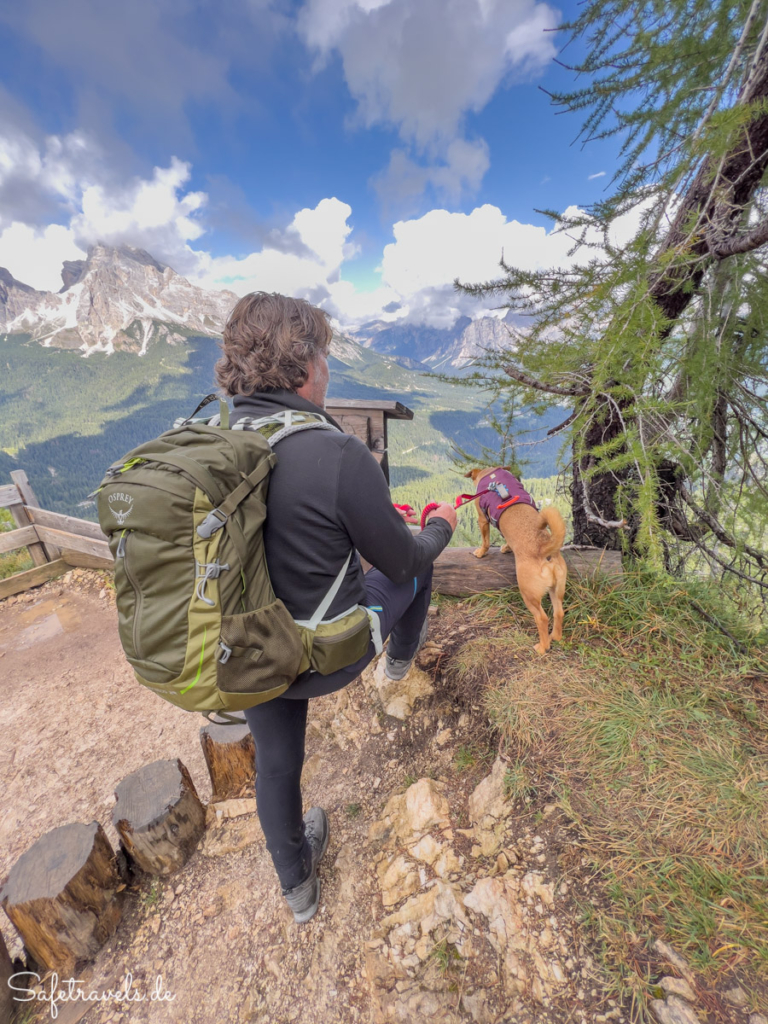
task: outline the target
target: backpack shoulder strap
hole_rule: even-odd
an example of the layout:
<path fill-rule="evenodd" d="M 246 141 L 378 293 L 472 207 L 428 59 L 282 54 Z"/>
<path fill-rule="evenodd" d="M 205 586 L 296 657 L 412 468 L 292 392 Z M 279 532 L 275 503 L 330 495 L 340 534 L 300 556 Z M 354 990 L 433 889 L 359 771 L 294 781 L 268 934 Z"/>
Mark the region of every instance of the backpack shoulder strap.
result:
<path fill-rule="evenodd" d="M 309 429 L 324 429 L 336 432 L 344 432 L 316 413 L 286 410 L 281 413 L 261 418 L 243 417 L 234 425 L 233 430 L 248 430 L 261 432 L 272 448 L 287 436 Z"/>

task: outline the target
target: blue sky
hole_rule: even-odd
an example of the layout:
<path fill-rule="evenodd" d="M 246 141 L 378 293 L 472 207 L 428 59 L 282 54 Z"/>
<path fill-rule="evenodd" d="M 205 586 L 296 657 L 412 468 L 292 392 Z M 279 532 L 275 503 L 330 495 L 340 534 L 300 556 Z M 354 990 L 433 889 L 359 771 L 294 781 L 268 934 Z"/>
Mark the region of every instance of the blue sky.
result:
<path fill-rule="evenodd" d="M 574 115 L 557 115 L 542 88 L 571 88 L 573 76 L 553 62 L 566 38 L 552 30 L 576 11 L 573 1 L 556 6 L 534 0 L 228 0 L 134 0 L 127 6 L 98 0 L 27 0 L 0 10 L 0 264 L 34 287 L 56 289 L 62 259 L 81 258 L 94 241 L 141 246 L 198 284 L 244 292 L 257 288 L 293 292 L 323 305 L 344 324 L 380 317 L 446 325 L 462 313 L 481 314 L 479 303 L 455 296 L 450 282 L 492 277 L 503 246 L 507 260 L 533 266 L 562 261 L 568 245 L 534 209 L 583 205 L 599 198 L 614 169 L 616 143 L 573 144 L 580 126 Z"/>

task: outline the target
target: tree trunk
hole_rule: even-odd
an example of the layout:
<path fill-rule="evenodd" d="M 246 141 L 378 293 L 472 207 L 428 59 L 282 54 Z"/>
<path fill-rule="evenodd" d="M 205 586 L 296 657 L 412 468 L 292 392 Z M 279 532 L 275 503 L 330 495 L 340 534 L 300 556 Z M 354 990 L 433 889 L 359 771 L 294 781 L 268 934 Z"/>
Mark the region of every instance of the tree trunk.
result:
<path fill-rule="evenodd" d="M 122 913 L 122 896 L 115 855 L 99 822 L 87 824 L 74 823 L 57 828 L 44 835 L 16 862 L 0 895 L 0 903 L 21 936 L 27 949 L 41 966 L 71 977 L 77 961 L 93 959 L 104 942 L 114 933 Z"/>
<path fill-rule="evenodd" d="M 614 472 L 596 475 L 587 480 L 586 476 L 597 464 L 597 459 L 589 453 L 594 448 L 609 441 L 622 434 L 623 428 L 620 417 L 614 407 L 606 401 L 600 411 L 603 417 L 596 416 L 583 438 L 574 439 L 573 472 L 571 491 L 573 516 L 573 544 L 593 546 L 619 552 L 622 548 L 622 538 L 618 529 L 603 524 L 619 521 L 620 517 L 617 500 L 619 487 L 628 477 L 626 470 L 620 475 Z M 578 439 L 579 446 L 588 450 L 586 455 L 579 457 L 576 451 Z"/>
<path fill-rule="evenodd" d="M 663 340 L 697 293 L 707 269 L 719 260 L 744 249 L 734 243 L 747 210 L 768 168 L 768 111 L 764 108 L 743 129 L 732 149 L 722 157 L 711 155 L 703 161 L 694 179 L 682 197 L 656 261 L 656 266 L 663 266 L 668 252 L 685 253 L 685 259 L 675 259 L 665 270 L 650 274 L 651 297 L 669 322 L 658 338 Z M 578 460 L 574 454 L 572 492 L 574 521 L 574 543 L 617 549 L 621 548 L 621 536 L 616 528 L 607 527 L 597 522 L 597 517 L 609 522 L 618 521 L 617 498 L 619 487 L 629 476 L 629 471 L 593 476 L 588 483 L 589 507 L 584 503 L 584 470 L 595 467 L 595 459 L 588 455 Z M 584 440 L 585 446 L 591 448 L 617 436 L 622 430 L 617 414 L 605 403 L 601 422 L 593 421 Z M 768 99 L 768 55 L 767 51 L 761 57 L 739 102 L 742 106 Z M 662 522 L 677 522 L 680 514 L 663 504 L 663 494 L 660 515 Z M 753 232 L 755 246 L 760 244 L 760 234 Z M 721 433 L 725 428 L 717 421 L 716 430 Z"/>

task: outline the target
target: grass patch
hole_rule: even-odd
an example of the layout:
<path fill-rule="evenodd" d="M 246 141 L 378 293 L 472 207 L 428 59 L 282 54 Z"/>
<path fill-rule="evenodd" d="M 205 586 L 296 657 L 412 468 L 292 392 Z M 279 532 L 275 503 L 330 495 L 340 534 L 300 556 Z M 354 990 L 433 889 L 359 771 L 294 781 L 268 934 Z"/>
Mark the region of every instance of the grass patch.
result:
<path fill-rule="evenodd" d="M 4 579 L 16 574 L 30 569 L 34 567 L 33 561 L 25 547 L 16 551 L 10 552 L 0 555 L 0 579 Z"/>
<path fill-rule="evenodd" d="M 472 600 L 479 620 L 487 626 L 486 636 L 468 643 L 453 662 L 457 674 L 478 689 L 483 682 L 486 706 L 504 747 L 514 758 L 505 780 L 510 795 L 524 798 L 534 794 L 533 777 L 542 777 L 581 834 L 583 853 L 601 876 L 606 900 L 585 906 L 584 917 L 603 951 L 603 962 L 622 996 L 629 995 L 641 1008 L 650 990 L 630 951 L 664 936 L 712 983 L 736 965 L 755 989 L 768 983 L 768 661 L 765 629 L 741 616 L 734 596 L 702 581 L 682 582 L 636 573 L 617 580 L 568 581 L 564 640 L 543 660 L 532 652 L 536 632 L 515 591 Z"/>
<path fill-rule="evenodd" d="M 26 547 L 0 555 L 0 579 L 4 579 L 17 573 L 33 568 L 34 563 Z M 15 522 L 7 509 L 0 508 L 0 535 L 16 528 Z"/>
<path fill-rule="evenodd" d="M 413 785 L 418 781 L 418 777 L 410 773 L 407 773 L 404 778 L 403 783 L 406 789 Z"/>
<path fill-rule="evenodd" d="M 146 908 L 150 909 L 158 904 L 160 900 L 162 889 L 160 882 L 156 879 L 151 882 L 149 889 L 143 896 L 143 901 Z"/>
<path fill-rule="evenodd" d="M 533 783 L 531 773 L 524 760 L 518 760 L 506 770 L 504 777 L 504 789 L 506 797 L 513 800 L 521 800 L 530 802 L 536 795 L 537 791 Z"/>
<path fill-rule="evenodd" d="M 481 765 L 487 765 L 493 762 L 495 758 L 495 752 L 477 744 L 461 745 L 457 750 L 454 756 L 454 766 L 457 772 L 461 772 L 473 769 Z"/>
<path fill-rule="evenodd" d="M 456 947 L 447 941 L 447 939 L 443 939 L 434 946 L 429 954 L 429 958 L 442 976 L 446 976 L 457 964 L 461 962 L 461 957 Z"/>
<path fill-rule="evenodd" d="M 346 811 L 348 818 L 354 819 L 358 817 L 362 809 L 362 805 L 358 803 L 351 803 L 346 806 Z"/>

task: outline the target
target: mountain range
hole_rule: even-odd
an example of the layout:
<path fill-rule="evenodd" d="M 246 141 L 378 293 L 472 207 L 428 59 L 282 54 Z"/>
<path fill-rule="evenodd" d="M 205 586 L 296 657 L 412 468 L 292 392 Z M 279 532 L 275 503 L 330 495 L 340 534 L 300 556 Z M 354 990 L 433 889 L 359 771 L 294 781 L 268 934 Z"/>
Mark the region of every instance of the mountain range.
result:
<path fill-rule="evenodd" d="M 363 346 L 390 356 L 407 367 L 445 373 L 458 372 L 487 349 L 494 350 L 511 344 L 509 327 L 513 322 L 513 315 L 510 310 L 504 318 L 484 317 L 473 320 L 466 316 L 458 318 L 451 328 L 438 328 L 401 322 L 371 321 L 349 331 L 349 336 Z"/>
<path fill-rule="evenodd" d="M 85 260 L 64 262 L 61 289 L 57 292 L 39 291 L 15 279 L 8 271 L 0 267 L 0 335 L 25 335 L 47 347 L 79 350 L 86 356 L 96 352 L 126 351 L 144 355 L 151 343 L 162 340 L 175 345 L 191 335 L 220 337 L 227 316 L 239 297 L 231 291 L 212 291 L 196 286 L 145 251 L 127 246 L 114 247 L 98 244 L 91 247 Z M 485 348 L 509 344 L 509 313 L 505 319 L 460 317 L 451 328 L 438 328 L 377 320 L 335 334 L 335 348 L 343 338 L 393 359 L 405 368 L 450 373 L 459 371 Z M 347 340 L 347 357 L 352 353 Z"/>
<path fill-rule="evenodd" d="M 221 352 L 217 339 L 237 298 L 233 292 L 202 290 L 141 249 L 95 245 L 84 260 L 64 263 L 60 292 L 39 292 L 0 269 L 0 484 L 13 469 L 25 469 L 43 506 L 66 514 L 93 515 L 86 497 L 99 482 L 106 466 L 138 444 L 170 428 L 177 416 L 190 414 L 203 396 L 215 389 L 214 365 Z M 480 454 L 483 448 L 498 450 L 499 438 L 491 423 L 487 394 L 464 383 L 462 369 L 484 344 L 495 345 L 508 338 L 505 322 L 490 317 L 473 321 L 464 318 L 445 331 L 377 320 L 348 333 L 335 330 L 329 355 L 331 398 L 396 399 L 413 410 L 414 420 L 392 421 L 389 434 L 389 458 L 395 491 L 412 504 L 416 494 L 450 500 L 463 485 L 451 458 L 455 448 Z M 563 417 L 557 409 L 540 418 L 531 410 L 519 410 L 518 423 L 532 475 L 549 476 L 554 472 L 558 443 L 545 432 Z"/>

